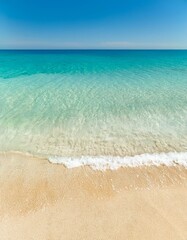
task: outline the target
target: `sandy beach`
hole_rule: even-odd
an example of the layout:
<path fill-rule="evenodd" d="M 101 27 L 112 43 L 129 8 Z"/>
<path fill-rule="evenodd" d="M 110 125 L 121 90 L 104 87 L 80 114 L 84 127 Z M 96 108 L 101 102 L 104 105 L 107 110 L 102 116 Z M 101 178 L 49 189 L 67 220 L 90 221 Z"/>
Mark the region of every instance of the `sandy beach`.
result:
<path fill-rule="evenodd" d="M 182 167 L 164 167 L 166 166 L 155 167 L 121 168 L 115 171 L 95 171 L 88 167 L 80 168 L 68 169 L 61 165 L 51 164 L 45 159 L 40 159 L 16 153 L 0 154 L 0 232 L 1 240 L 16 240 L 14 239 L 25 240 L 35 239 L 42 240 L 71 240 L 100 239 L 104 240 L 125 239 L 168 239 L 172 240 L 187 239 L 187 170 Z"/>

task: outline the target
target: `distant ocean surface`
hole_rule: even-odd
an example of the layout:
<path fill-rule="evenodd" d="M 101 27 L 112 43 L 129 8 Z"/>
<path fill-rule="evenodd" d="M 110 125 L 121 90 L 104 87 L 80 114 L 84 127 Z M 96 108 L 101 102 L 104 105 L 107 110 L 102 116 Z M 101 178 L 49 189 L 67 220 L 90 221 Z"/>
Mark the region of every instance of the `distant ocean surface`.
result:
<path fill-rule="evenodd" d="M 18 151 L 48 158 L 53 162 L 58 162 L 69 159 L 78 165 L 77 159 L 81 159 L 83 165 L 87 158 L 101 161 L 107 157 L 114 162 L 120 159 L 126 159 L 130 156 L 135 156 L 148 153 L 148 159 L 163 153 L 165 160 L 170 152 L 174 161 L 180 157 L 187 160 L 187 51 L 163 50 L 158 51 L 144 50 L 64 50 L 46 51 L 0 51 L 0 152 Z"/>

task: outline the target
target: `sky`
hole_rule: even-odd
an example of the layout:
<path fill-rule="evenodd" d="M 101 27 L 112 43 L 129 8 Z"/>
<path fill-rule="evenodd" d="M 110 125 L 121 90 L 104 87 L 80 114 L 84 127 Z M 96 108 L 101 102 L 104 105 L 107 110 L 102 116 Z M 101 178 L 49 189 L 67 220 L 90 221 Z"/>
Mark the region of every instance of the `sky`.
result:
<path fill-rule="evenodd" d="M 187 49 L 187 0 L 2 0 L 1 0 L 0 1 L 0 49 L 95 49 L 179 49 Z"/>

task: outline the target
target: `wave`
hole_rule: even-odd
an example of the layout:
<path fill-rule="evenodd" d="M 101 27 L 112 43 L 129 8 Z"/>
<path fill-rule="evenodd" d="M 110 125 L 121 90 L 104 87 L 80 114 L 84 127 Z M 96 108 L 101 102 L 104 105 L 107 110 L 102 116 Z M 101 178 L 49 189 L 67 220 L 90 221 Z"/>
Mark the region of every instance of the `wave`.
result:
<path fill-rule="evenodd" d="M 167 153 L 154 153 L 152 154 L 148 153 L 132 156 L 121 157 L 115 156 L 117 157 L 109 156 L 102 156 L 96 157 L 92 156 L 72 157 L 66 157 L 52 156 L 47 159 L 52 163 L 65 165 L 68 168 L 74 168 L 84 166 L 89 166 L 93 169 L 95 170 L 99 170 L 103 171 L 109 169 L 111 170 L 115 170 L 121 167 L 128 167 L 151 166 L 158 166 L 162 165 L 169 166 L 174 166 L 179 165 L 184 167 L 187 168 L 187 152 L 171 152 Z"/>

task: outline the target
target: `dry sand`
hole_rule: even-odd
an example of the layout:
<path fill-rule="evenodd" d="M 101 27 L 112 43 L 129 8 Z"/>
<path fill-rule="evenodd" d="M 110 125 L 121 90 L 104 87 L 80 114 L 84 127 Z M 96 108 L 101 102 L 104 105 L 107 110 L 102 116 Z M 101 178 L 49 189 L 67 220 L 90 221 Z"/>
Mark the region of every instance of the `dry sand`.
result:
<path fill-rule="evenodd" d="M 72 169 L 66 169 L 64 166 L 51 164 L 46 159 L 38 159 L 31 156 L 26 156 L 16 153 L 0 154 L 0 240 L 7 240 L 106 240 L 129 240 L 134 239 L 141 240 L 163 240 L 187 240 L 187 169 L 180 167 L 167 167 L 163 166 L 159 167 L 124 168 L 114 171 L 101 172 L 92 170 L 88 167 Z"/>

